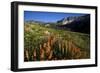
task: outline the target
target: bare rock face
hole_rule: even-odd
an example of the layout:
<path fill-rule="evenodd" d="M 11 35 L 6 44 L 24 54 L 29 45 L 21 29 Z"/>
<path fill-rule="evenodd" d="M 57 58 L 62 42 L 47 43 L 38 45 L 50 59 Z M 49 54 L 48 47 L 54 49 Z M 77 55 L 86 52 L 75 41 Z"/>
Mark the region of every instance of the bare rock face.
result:
<path fill-rule="evenodd" d="M 71 31 L 84 33 L 89 34 L 90 32 L 90 15 L 88 13 L 87 15 L 75 17 L 71 17 L 63 18 L 63 19 L 58 21 L 57 23 L 58 23 L 57 27 L 60 29 L 70 30 Z"/>

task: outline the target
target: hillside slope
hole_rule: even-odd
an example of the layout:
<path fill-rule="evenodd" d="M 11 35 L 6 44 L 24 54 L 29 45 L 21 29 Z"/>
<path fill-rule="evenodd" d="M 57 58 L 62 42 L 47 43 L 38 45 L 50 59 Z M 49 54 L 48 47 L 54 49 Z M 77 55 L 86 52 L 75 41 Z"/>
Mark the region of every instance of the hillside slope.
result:
<path fill-rule="evenodd" d="M 62 28 L 60 29 L 66 29 L 71 31 L 84 33 L 89 34 L 90 32 L 90 15 L 88 14 L 84 16 L 77 17 L 71 18 L 70 16 L 71 19 L 66 18 L 68 19 L 64 19 L 57 23 L 60 25 L 58 25 L 56 26 L 60 28 L 58 29 Z M 61 24 L 59 24 L 59 23 L 60 23 Z M 64 23 L 66 24 L 63 24 Z"/>
<path fill-rule="evenodd" d="M 24 35 L 24 61 L 34 61 L 49 60 L 61 60 L 66 59 L 64 60 L 75 59 L 85 59 L 90 58 L 90 40 L 89 42 L 90 38 L 88 34 L 86 34 L 74 32 L 63 30 L 56 29 L 42 26 L 43 25 L 33 24 L 25 24 L 24 31 L 25 32 Z"/>

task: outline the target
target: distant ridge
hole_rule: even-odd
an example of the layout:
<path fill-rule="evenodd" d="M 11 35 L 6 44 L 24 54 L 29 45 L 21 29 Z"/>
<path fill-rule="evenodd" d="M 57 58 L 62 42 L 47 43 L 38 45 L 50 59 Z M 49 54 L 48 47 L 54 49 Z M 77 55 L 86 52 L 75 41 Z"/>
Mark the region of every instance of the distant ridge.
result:
<path fill-rule="evenodd" d="M 56 26 L 60 29 L 69 29 L 67 30 L 78 32 L 85 33 L 89 34 L 90 32 L 90 15 L 88 13 L 87 15 L 76 17 L 69 17 L 61 20 L 57 22 L 59 24 Z"/>
<path fill-rule="evenodd" d="M 33 23 L 42 25 L 47 26 L 53 28 L 67 30 L 76 32 L 87 33 L 85 34 L 90 34 L 90 16 L 91 15 L 87 14 L 83 16 L 76 16 L 64 17 L 64 18 L 53 23 L 51 22 L 47 22 L 49 23 L 41 21 L 29 20 L 25 21 L 25 24 L 35 24 Z"/>

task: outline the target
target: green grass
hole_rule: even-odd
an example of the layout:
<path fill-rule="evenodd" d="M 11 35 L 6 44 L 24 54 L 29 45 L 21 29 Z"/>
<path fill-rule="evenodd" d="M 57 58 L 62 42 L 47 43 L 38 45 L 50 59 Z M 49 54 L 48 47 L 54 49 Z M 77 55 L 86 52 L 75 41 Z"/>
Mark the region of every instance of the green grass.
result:
<path fill-rule="evenodd" d="M 64 58 L 67 57 L 66 59 L 70 59 L 70 55 L 71 56 L 67 49 L 63 49 L 58 47 L 59 45 L 58 46 L 59 42 L 60 42 L 64 44 L 66 44 L 63 42 L 68 41 L 73 41 L 74 45 L 76 45 L 79 49 L 80 47 L 81 51 L 85 51 L 87 54 L 87 56 L 83 57 L 84 56 L 80 57 L 83 59 L 86 58 L 90 58 L 90 36 L 87 34 L 86 34 L 75 32 L 64 30 L 59 30 L 52 28 L 46 27 L 41 25 L 35 24 L 25 24 L 25 28 L 23 28 L 28 30 L 24 30 L 25 34 L 24 32 L 24 48 L 27 49 L 28 49 L 29 53 L 29 57 L 30 57 L 29 61 L 33 61 L 31 58 L 33 50 L 36 49 L 38 54 L 39 55 L 38 51 L 39 49 L 39 44 L 43 44 L 43 43 L 47 42 L 47 35 L 43 32 L 48 31 L 50 34 L 51 35 L 55 36 L 57 41 L 55 43 L 53 47 L 54 48 L 54 52 L 53 52 L 56 57 L 61 57 L 63 56 Z M 39 60 L 39 56 L 37 58 L 37 60 Z"/>

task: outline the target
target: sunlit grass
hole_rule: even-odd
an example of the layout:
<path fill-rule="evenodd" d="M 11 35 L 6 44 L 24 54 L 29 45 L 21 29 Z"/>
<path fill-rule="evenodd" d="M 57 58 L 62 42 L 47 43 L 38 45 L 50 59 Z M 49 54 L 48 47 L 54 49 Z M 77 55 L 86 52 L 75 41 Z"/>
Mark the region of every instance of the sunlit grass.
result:
<path fill-rule="evenodd" d="M 71 59 L 85 59 L 90 58 L 90 36 L 87 34 L 86 34 L 75 32 L 68 31 L 64 30 L 60 30 L 52 28 L 47 27 L 37 24 L 25 24 L 24 31 L 24 53 L 25 51 L 24 56 L 24 61 L 34 61 L 49 60 L 59 60 L 66 59 L 64 60 Z"/>

